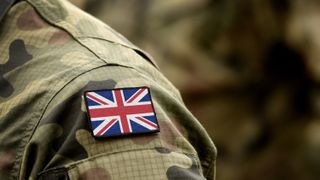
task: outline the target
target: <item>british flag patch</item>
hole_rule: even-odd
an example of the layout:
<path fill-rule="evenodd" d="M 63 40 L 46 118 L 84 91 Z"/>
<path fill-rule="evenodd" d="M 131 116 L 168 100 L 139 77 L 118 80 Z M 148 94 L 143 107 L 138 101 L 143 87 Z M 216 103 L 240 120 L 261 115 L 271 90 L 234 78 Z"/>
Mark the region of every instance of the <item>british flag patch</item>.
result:
<path fill-rule="evenodd" d="M 98 138 L 122 136 L 123 135 L 144 134 L 159 131 L 159 126 L 153 106 L 149 88 L 145 87 L 139 87 L 135 88 L 126 88 L 107 90 L 86 91 L 84 94 L 90 125 L 94 137 Z"/>

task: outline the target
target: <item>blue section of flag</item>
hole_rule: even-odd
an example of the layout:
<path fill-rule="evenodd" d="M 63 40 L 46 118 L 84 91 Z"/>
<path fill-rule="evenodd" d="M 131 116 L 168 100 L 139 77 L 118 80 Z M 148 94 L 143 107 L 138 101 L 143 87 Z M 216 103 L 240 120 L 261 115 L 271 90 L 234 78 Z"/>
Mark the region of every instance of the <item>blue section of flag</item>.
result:
<path fill-rule="evenodd" d="M 94 130 L 95 129 L 105 120 L 99 120 L 95 121 L 91 121 L 91 126 Z"/>
<path fill-rule="evenodd" d="M 95 102 L 95 101 L 89 99 L 88 98 L 87 103 L 89 106 L 95 106 L 100 104 Z"/>
<path fill-rule="evenodd" d="M 133 89 L 129 89 L 125 91 L 123 91 L 125 99 L 125 100 L 129 100 L 127 99 L 132 96 L 135 92 L 137 92 L 138 89 L 136 88 L 131 88 Z"/>
<path fill-rule="evenodd" d="M 149 129 L 145 127 L 138 123 L 134 122 L 131 123 L 133 123 L 132 126 L 133 131 L 138 132 L 149 132 Z M 153 123 L 157 123 L 157 121 L 155 117 L 154 116 L 150 117 L 144 116 L 144 118 L 149 120 L 150 121 L 155 122 Z"/>
<path fill-rule="evenodd" d="M 110 129 L 103 134 L 103 136 L 107 136 L 105 137 L 110 136 L 116 136 L 121 135 L 123 134 L 119 131 L 120 127 L 119 122 L 116 122 Z"/>

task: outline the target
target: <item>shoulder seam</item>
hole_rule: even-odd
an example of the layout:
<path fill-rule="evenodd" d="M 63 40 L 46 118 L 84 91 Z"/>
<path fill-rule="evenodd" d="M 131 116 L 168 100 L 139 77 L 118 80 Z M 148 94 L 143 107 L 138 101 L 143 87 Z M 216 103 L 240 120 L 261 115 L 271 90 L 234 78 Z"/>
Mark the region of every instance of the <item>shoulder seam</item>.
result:
<path fill-rule="evenodd" d="M 38 113 L 40 113 L 39 117 L 35 122 L 33 125 L 31 122 L 26 126 L 26 129 L 31 128 L 30 133 L 27 133 L 26 134 L 24 138 L 22 140 L 27 142 L 20 144 L 24 146 L 28 144 L 34 135 L 36 130 L 40 123 L 46 111 L 50 104 L 57 95 L 60 92 L 69 84 L 79 77 L 80 76 L 94 70 L 99 68 L 109 66 L 107 65 L 99 65 L 101 66 L 94 67 L 84 71 L 78 74 L 72 76 L 69 80 L 56 90 L 51 93 L 48 98 L 49 99 L 47 102 L 43 102 L 44 108 Z M 17 175 L 19 178 L 21 171 L 21 169 L 22 161 L 21 161 L 16 170 L 17 170 Z M 22 150 L 21 155 L 21 157 L 23 153 L 24 147 L 18 146 L 18 150 L 20 149 Z M 30 131 L 28 130 L 26 130 L 26 132 Z"/>
<path fill-rule="evenodd" d="M 48 19 L 51 19 L 45 15 L 46 14 L 41 13 L 33 3 L 27 0 L 26 2 L 31 5 L 41 18 L 53 27 L 57 28 L 64 31 L 65 32 L 70 35 L 71 38 L 72 36 L 72 39 L 83 47 L 87 49 L 90 52 L 102 62 L 106 64 L 108 64 L 108 62 L 104 59 L 103 59 L 96 53 L 90 48 L 88 47 L 84 44 L 75 36 L 64 27 L 62 26 L 57 25 L 57 24 L 52 22 Z M 70 24 L 67 22 L 66 22 L 66 23 Z"/>
<path fill-rule="evenodd" d="M 27 1 L 37 12 L 43 19 L 51 25 L 58 28 L 63 30 L 67 33 L 77 42 L 82 46 L 89 50 L 92 53 L 99 59 L 104 62 L 108 64 L 109 63 L 107 59 L 103 58 L 100 56 L 92 49 L 81 40 L 84 39 L 98 39 L 103 40 L 109 43 L 114 44 L 120 45 L 126 48 L 133 50 L 140 56 L 141 56 L 154 66 L 155 68 L 159 69 L 159 67 L 152 57 L 146 52 L 137 47 L 133 44 L 130 47 L 131 42 L 129 41 L 128 40 L 128 44 L 114 41 L 106 39 L 107 38 L 102 38 L 83 35 L 77 35 L 76 32 L 72 32 L 71 30 L 66 27 L 68 26 L 73 27 L 74 27 L 74 25 L 67 21 L 63 21 L 66 25 L 66 26 L 60 25 L 57 23 L 53 22 L 49 16 L 47 14 L 40 10 L 36 3 L 35 3 L 31 0 L 27 0 Z M 119 35 L 117 31 L 113 32 L 116 36 L 120 36 Z M 122 40 L 120 39 L 120 41 L 124 41 Z M 114 31 L 113 29 L 110 30 Z"/>

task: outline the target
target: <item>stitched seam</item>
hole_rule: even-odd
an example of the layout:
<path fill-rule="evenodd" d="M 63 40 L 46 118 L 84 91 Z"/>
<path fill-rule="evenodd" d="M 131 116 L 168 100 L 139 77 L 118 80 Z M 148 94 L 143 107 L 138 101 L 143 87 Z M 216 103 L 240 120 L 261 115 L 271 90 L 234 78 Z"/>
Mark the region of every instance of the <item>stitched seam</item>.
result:
<path fill-rule="evenodd" d="M 83 47 L 87 49 L 89 51 L 100 60 L 104 63 L 107 63 L 107 60 L 102 58 L 93 50 L 80 41 L 80 40 L 77 36 L 73 35 L 75 34 L 63 26 L 59 25 L 55 23 L 50 20 L 51 18 L 45 14 L 45 13 L 40 10 L 38 10 L 42 8 L 38 8 L 37 5 L 33 4 L 33 2 L 28 0 L 26 2 L 31 5 L 38 14 L 38 15 L 42 17 L 42 19 L 52 26 L 53 27 L 57 28 L 64 31 L 65 32 L 70 35 L 71 38 L 72 36 L 72 39 Z M 66 21 L 63 21 L 69 26 L 73 26 L 73 25 Z M 46 12 L 48 11 L 46 10 L 45 10 Z M 111 40 L 110 42 L 112 42 Z"/>
<path fill-rule="evenodd" d="M 55 177 L 59 176 L 58 175 L 57 173 L 62 173 L 68 170 L 67 168 L 63 167 L 58 167 L 60 168 L 55 168 L 48 171 L 44 171 L 39 173 L 37 176 L 40 177 L 47 174 L 52 174 L 53 172 Z"/>
<path fill-rule="evenodd" d="M 66 165 L 69 167 L 57 167 L 43 171 L 38 174 L 38 177 L 42 176 L 47 174 L 58 173 L 66 171 L 67 175 L 69 173 L 67 172 L 77 167 L 77 165 L 91 161 L 93 161 L 101 157 L 108 156 L 112 155 L 126 152 L 143 151 L 150 150 L 154 150 L 159 147 L 158 145 L 158 147 L 148 148 L 139 148 L 128 150 L 122 151 L 118 151 L 107 153 L 103 153 L 84 159 L 80 160 L 76 162 L 70 163 L 72 164 Z M 169 150 L 171 151 L 170 153 L 174 152 L 179 154 L 183 154 L 195 160 L 196 162 L 197 167 L 200 168 L 199 165 L 200 167 L 199 161 L 196 155 L 191 153 L 175 151 L 171 149 Z M 207 175 L 204 176 L 207 177 Z"/>
<path fill-rule="evenodd" d="M 23 141 L 25 141 L 25 143 L 21 143 L 19 147 L 18 148 L 15 164 L 19 162 L 18 160 L 20 159 L 20 163 L 21 163 L 22 159 L 21 158 L 25 149 L 25 145 L 28 144 L 34 135 L 35 132 L 47 109 L 52 101 L 57 95 L 59 93 L 69 84 L 79 77 L 80 76 L 86 73 L 99 68 L 102 67 L 106 66 L 107 65 L 103 65 L 101 66 L 95 67 L 85 71 L 73 76 L 70 80 L 55 91 L 54 89 L 50 94 L 48 94 L 49 100 L 50 101 L 43 102 L 45 101 L 42 101 L 44 106 L 40 106 L 43 107 L 40 111 L 37 112 L 41 112 L 41 114 L 38 120 L 32 121 L 29 122 L 25 129 L 26 131 L 25 130 L 26 135 L 24 136 Z M 22 164 L 19 164 L 18 167 L 15 168 L 11 171 L 18 171 L 17 176 L 19 176 L 21 172 L 21 166 Z M 51 94 L 53 96 L 50 98 Z"/>
<path fill-rule="evenodd" d="M 213 179 L 215 179 L 215 166 L 216 158 L 215 157 L 211 157 L 211 160 L 209 161 L 209 165 L 207 169 L 207 171 L 205 175 L 206 178 L 210 178 L 211 180 L 211 177 L 207 177 L 212 173 L 213 173 Z"/>
<path fill-rule="evenodd" d="M 77 34 L 77 33 L 64 26 L 51 21 L 50 15 L 46 15 L 51 13 L 49 12 L 45 9 L 43 7 L 38 9 L 38 8 L 36 4 L 33 4 L 33 2 L 29 0 L 26 1 L 30 4 L 31 4 L 41 17 L 43 17 L 43 19 L 51 25 L 58 28 L 63 30 L 71 36 L 74 40 L 87 49 L 97 57 L 101 60 L 107 63 L 109 62 L 105 59 L 101 57 L 93 50 L 89 47 L 83 42 L 82 43 L 81 39 L 94 39 L 103 40 L 112 44 L 116 44 L 133 50 L 138 51 L 145 55 L 148 59 L 145 59 L 150 63 L 157 69 L 159 69 L 158 65 L 156 63 L 153 59 L 152 57 L 151 57 L 146 53 L 142 50 L 136 46 L 132 44 L 132 46 L 128 45 L 124 44 L 126 43 L 117 42 L 101 37 L 94 36 L 78 35 Z M 59 20 L 63 21 L 68 26 L 70 26 L 74 27 L 75 26 L 67 21 L 64 21 L 63 20 L 59 18 Z M 44 9 L 45 13 L 40 10 L 39 9 Z"/>

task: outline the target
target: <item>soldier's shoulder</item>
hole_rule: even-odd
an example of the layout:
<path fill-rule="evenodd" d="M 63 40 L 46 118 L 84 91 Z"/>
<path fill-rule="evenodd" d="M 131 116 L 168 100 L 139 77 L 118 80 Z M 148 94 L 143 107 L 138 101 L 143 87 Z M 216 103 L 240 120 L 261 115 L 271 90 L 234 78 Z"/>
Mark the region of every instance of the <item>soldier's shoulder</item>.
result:
<path fill-rule="evenodd" d="M 152 65 L 156 66 L 156 64 L 148 54 L 140 49 L 124 37 L 121 34 L 114 30 L 106 24 L 87 13 L 78 8 L 67 1 L 63 0 L 26 0 L 31 3 L 41 16 L 49 23 L 62 29 L 68 33 L 78 42 L 92 52 L 96 56 L 100 59 L 109 64 L 113 64 L 128 65 L 130 66 L 129 62 L 123 62 L 121 58 L 124 55 L 128 55 L 127 51 L 133 51 L 134 53 L 129 53 L 131 59 L 131 56 L 141 56 L 146 62 L 149 61 Z"/>

